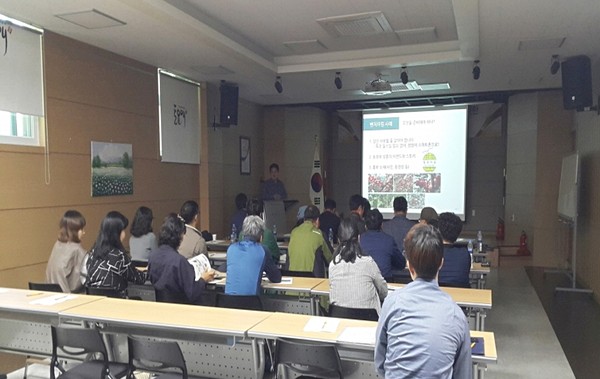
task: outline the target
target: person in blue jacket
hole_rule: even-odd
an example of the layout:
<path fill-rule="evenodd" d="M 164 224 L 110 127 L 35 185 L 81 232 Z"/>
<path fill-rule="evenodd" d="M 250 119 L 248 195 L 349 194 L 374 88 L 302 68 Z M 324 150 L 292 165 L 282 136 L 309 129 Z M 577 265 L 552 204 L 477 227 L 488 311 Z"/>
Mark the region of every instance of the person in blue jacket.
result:
<path fill-rule="evenodd" d="M 245 218 L 242 227 L 243 240 L 234 244 L 230 245 L 227 251 L 226 280 L 225 293 L 231 295 L 259 295 L 263 270 L 266 274 L 268 279 L 273 283 L 277 283 L 281 282 L 281 273 L 272 259 L 271 254 L 267 253 L 261 244 L 261 239 L 265 228 L 264 221 L 258 216 L 251 215 Z"/>

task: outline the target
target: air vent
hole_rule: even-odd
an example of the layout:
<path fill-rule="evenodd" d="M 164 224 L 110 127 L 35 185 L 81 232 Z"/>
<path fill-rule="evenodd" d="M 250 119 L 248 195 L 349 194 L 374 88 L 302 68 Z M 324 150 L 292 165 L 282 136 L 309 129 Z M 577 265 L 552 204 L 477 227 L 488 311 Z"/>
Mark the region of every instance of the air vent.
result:
<path fill-rule="evenodd" d="M 391 87 L 393 92 L 410 91 L 417 90 L 421 90 L 421 88 L 417 82 L 415 81 L 410 81 L 405 84 L 401 82 L 397 82 L 391 83 Z"/>
<path fill-rule="evenodd" d="M 438 38 L 437 37 L 436 28 L 433 26 L 429 27 L 411 29 L 397 30 L 395 32 L 402 44 L 407 45 L 411 44 L 430 43 L 437 42 Z"/>
<path fill-rule="evenodd" d="M 561 37 L 559 38 L 542 39 L 530 40 L 526 40 L 520 41 L 518 46 L 518 50 L 522 51 L 531 50 L 554 49 L 560 48 L 564 44 L 566 37 Z"/>
<path fill-rule="evenodd" d="M 316 20 L 330 34 L 337 37 L 356 36 L 367 36 L 385 33 L 389 33 L 393 31 L 383 13 L 379 11 L 371 12 L 341 16 L 329 17 Z"/>
<path fill-rule="evenodd" d="M 59 18 L 85 28 L 88 29 L 98 29 L 126 25 L 126 23 L 106 14 L 103 13 L 93 8 L 92 10 L 79 12 L 56 15 Z"/>

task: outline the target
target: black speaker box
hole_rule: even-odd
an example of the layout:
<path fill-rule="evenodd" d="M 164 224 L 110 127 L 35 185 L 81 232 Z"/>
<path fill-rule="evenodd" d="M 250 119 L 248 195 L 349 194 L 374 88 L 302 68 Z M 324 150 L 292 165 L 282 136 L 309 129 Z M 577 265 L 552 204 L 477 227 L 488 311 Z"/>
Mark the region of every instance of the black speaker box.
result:
<path fill-rule="evenodd" d="M 562 78 L 563 102 L 565 109 L 576 109 L 581 112 L 584 108 L 593 106 L 591 67 L 591 62 L 589 56 L 582 55 L 569 58 L 561 63 Z"/>
<path fill-rule="evenodd" d="M 238 97 L 239 89 L 237 86 L 229 84 L 221 84 L 220 89 L 220 124 L 225 125 L 237 125 L 238 119 Z"/>

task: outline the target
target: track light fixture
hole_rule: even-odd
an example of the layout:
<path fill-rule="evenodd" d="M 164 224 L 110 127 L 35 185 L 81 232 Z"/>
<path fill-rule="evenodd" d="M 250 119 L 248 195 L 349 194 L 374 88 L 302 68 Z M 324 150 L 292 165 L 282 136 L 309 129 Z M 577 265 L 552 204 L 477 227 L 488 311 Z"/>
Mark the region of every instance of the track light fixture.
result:
<path fill-rule="evenodd" d="M 474 62 L 474 66 L 472 72 L 473 78 L 474 80 L 478 80 L 480 78 L 480 74 L 481 70 L 479 66 L 480 61 L 479 60 L 475 60 Z"/>
<path fill-rule="evenodd" d="M 281 76 L 276 76 L 276 80 L 274 84 L 274 86 L 277 91 L 277 92 L 281 94 L 283 91 L 282 81 Z"/>
<path fill-rule="evenodd" d="M 551 74 L 554 75 L 559 71 L 560 67 L 559 55 L 552 55 L 552 57 L 550 69 Z"/>
<path fill-rule="evenodd" d="M 407 84 L 409 80 L 408 79 L 408 75 L 406 71 L 407 66 L 403 66 L 402 69 L 403 70 L 400 75 L 401 81 L 405 86 Z"/>
<path fill-rule="evenodd" d="M 343 84 L 342 81 L 341 76 L 341 72 L 336 72 L 336 77 L 335 75 L 334 83 L 336 87 L 338 90 L 342 89 Z"/>

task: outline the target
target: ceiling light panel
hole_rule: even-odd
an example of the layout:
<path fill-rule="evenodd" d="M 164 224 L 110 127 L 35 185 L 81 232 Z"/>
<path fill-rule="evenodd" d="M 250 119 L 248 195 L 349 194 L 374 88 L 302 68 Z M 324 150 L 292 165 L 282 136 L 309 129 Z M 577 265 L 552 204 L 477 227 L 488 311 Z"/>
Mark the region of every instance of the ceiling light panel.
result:
<path fill-rule="evenodd" d="M 518 49 L 522 51 L 529 50 L 553 49 L 560 48 L 564 44 L 566 37 L 561 37 L 557 38 L 541 39 L 527 40 L 523 40 L 519 42 Z"/>
<path fill-rule="evenodd" d="M 99 29 L 126 25 L 126 23 L 95 9 L 91 9 L 93 10 L 56 15 L 56 17 L 88 29 Z"/>
<path fill-rule="evenodd" d="M 326 52 L 328 49 L 318 40 L 305 40 L 303 41 L 292 41 L 283 43 L 289 50 L 295 54 L 312 54 Z"/>
<path fill-rule="evenodd" d="M 367 36 L 385 33 L 390 33 L 393 31 L 383 13 L 379 11 L 371 12 L 318 19 L 317 22 L 330 34 L 337 37 L 358 36 Z"/>

